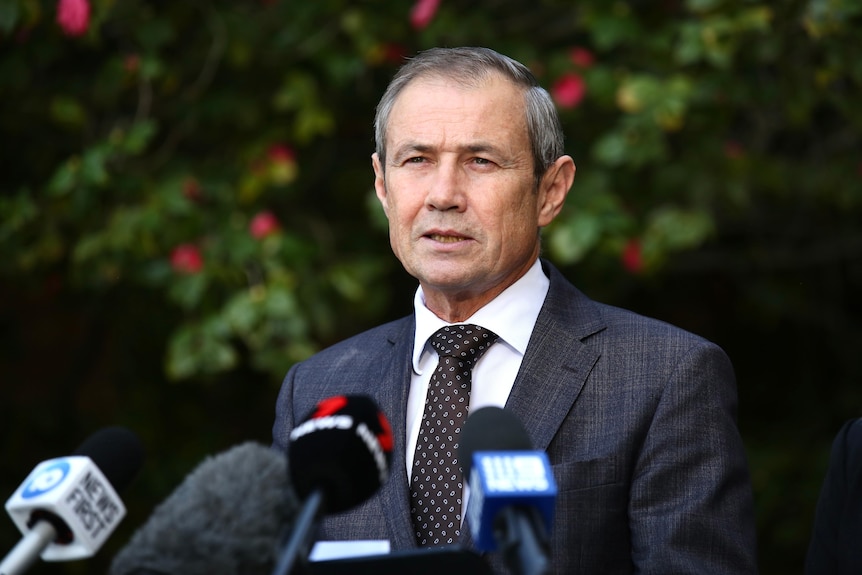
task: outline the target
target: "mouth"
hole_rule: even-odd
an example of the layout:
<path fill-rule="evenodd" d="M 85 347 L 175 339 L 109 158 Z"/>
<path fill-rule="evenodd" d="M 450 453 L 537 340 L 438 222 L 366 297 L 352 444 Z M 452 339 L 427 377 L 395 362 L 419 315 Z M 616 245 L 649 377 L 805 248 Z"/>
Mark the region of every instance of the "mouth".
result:
<path fill-rule="evenodd" d="M 456 243 L 469 239 L 463 236 L 453 235 L 448 235 L 436 233 L 432 233 L 425 236 L 434 241 L 442 243 Z"/>

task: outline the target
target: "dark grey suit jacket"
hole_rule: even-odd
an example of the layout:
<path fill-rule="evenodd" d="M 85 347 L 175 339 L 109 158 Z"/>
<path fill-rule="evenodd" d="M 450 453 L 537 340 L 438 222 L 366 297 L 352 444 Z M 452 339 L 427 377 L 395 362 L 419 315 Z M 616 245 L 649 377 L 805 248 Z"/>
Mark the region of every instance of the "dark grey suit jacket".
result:
<path fill-rule="evenodd" d="M 589 300 L 547 262 L 542 263 L 551 285 L 506 406 L 524 423 L 535 448 L 548 452 L 559 490 L 552 536 L 552 561 L 555 574 L 744 574 L 756 573 L 754 512 L 745 452 L 735 423 L 737 399 L 733 369 L 725 353 L 716 345 L 670 325 Z M 337 394 L 369 394 L 390 420 L 395 438 L 392 476 L 376 495 L 354 510 L 323 520 L 321 540 L 390 539 L 394 551 L 416 547 L 411 523 L 405 461 L 405 417 L 415 323 L 412 315 L 352 337 L 290 368 L 278 398 L 273 433 L 274 445 L 285 449 L 291 429 L 319 400 Z M 508 573 L 496 552 L 487 556 L 496 573 Z M 473 541 L 465 527 L 461 543 L 469 547 Z"/>

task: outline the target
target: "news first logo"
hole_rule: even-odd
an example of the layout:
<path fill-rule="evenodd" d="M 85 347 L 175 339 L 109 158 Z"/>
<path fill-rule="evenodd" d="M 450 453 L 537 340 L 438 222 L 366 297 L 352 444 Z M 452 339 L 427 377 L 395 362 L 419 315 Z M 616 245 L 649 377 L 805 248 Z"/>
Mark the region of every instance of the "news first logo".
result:
<path fill-rule="evenodd" d="M 74 456 L 48 461 L 38 466 L 20 488 L 6 503 L 6 509 L 22 533 L 27 534 L 34 514 L 47 513 L 59 518 L 68 528 L 65 543 L 51 543 L 42 554 L 44 560 L 66 560 L 91 556 L 110 535 L 127 512 L 121 500 L 105 476 L 88 457 Z"/>
<path fill-rule="evenodd" d="M 70 492 L 65 501 L 73 511 L 80 524 L 88 533 L 91 538 L 99 539 L 105 530 L 112 530 L 114 525 L 122 518 L 122 513 L 119 500 L 105 480 L 97 476 L 92 470 L 88 470 Z"/>

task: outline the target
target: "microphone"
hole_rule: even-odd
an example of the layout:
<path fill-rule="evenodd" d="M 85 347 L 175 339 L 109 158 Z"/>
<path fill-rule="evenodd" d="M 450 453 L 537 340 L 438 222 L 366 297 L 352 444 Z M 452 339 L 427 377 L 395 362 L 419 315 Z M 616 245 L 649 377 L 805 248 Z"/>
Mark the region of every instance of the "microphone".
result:
<path fill-rule="evenodd" d="M 373 495 L 388 478 L 394 442 L 390 425 L 384 415 L 369 397 L 360 395 L 342 395 L 322 400 L 303 422 L 292 430 L 287 448 L 290 480 L 296 492 L 304 502 L 293 531 L 282 552 L 273 574 L 286 575 L 292 571 L 298 560 L 304 561 L 308 556 L 312 533 L 319 517 L 325 514 L 342 512 L 358 505 Z"/>
<path fill-rule="evenodd" d="M 47 561 L 63 561 L 90 557 L 103 545 L 126 514 L 126 509 L 117 493 L 125 488 L 139 471 L 143 461 L 143 448 L 138 438 L 130 431 L 121 427 L 107 427 L 96 432 L 85 440 L 71 456 L 55 458 L 40 463 L 7 501 L 5 507 L 11 518 L 24 536 L 0 563 L 0 575 L 18 575 L 25 572 L 40 556 Z"/>
<path fill-rule="evenodd" d="M 287 463 L 283 453 L 255 442 L 246 442 L 203 460 L 157 508 L 112 560 L 109 575 L 261 575 L 270 573 L 279 547 L 283 530 L 294 520 L 298 504 L 286 481 Z"/>
<path fill-rule="evenodd" d="M 470 476 L 470 495 L 466 515 L 476 547 L 484 551 L 500 550 L 507 567 L 518 575 L 543 575 L 550 572 L 549 545 L 548 533 L 551 527 L 557 490 L 548 459 L 544 452 L 532 450 L 530 439 L 521 422 L 509 410 L 488 406 L 477 410 L 469 416 L 463 429 L 459 449 L 459 460 L 464 464 L 464 476 Z"/>

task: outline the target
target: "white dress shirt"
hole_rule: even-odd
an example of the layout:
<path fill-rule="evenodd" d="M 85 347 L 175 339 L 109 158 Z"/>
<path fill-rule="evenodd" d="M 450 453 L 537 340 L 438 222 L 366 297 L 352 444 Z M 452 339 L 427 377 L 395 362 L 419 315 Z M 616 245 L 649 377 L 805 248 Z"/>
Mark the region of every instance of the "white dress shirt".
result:
<path fill-rule="evenodd" d="M 519 369 L 535 324 L 549 288 L 549 279 L 545 276 L 538 258 L 525 275 L 462 323 L 476 324 L 497 334 L 499 338 L 473 367 L 469 412 L 488 406 L 504 407 Z M 411 477 L 414 454 L 422 419 L 427 391 L 431 376 L 438 363 L 438 354 L 428 343 L 428 339 L 439 329 L 449 324 L 438 317 L 426 307 L 424 294 L 420 285 L 414 297 L 416 328 L 412 362 L 413 367 L 406 414 L 406 467 L 409 482 Z"/>

